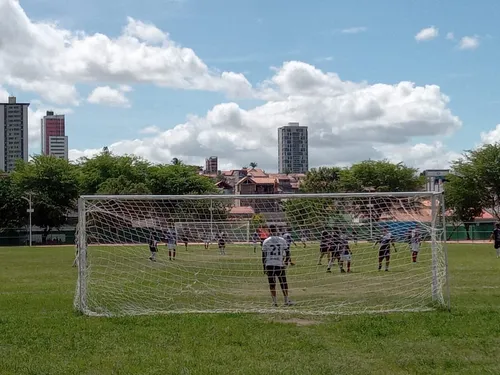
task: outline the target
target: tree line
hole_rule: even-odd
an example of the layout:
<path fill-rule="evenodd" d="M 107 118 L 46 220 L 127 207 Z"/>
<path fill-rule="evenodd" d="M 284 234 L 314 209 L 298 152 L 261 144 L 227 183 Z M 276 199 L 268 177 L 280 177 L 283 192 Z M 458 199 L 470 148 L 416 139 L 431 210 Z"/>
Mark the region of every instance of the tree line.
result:
<path fill-rule="evenodd" d="M 43 229 L 42 239 L 53 228 L 57 228 L 67 223 L 68 213 L 76 209 L 77 198 L 81 195 L 131 195 L 140 194 L 163 195 L 214 194 L 218 192 L 212 179 L 199 174 L 199 167 L 185 164 L 175 157 L 169 164 L 153 164 L 134 155 L 116 156 L 105 147 L 101 153 L 91 158 L 82 158 L 74 163 L 48 156 L 36 156 L 28 162 L 19 161 L 13 172 L 0 178 L 0 230 L 7 228 L 20 228 L 27 224 L 28 216 L 27 209 L 30 196 L 33 203 L 32 224 Z M 500 144 L 484 145 L 476 150 L 465 151 L 460 159 L 453 162 L 445 187 L 445 204 L 453 220 L 468 225 L 485 210 L 489 210 L 495 218 L 500 219 Z M 335 167 L 322 167 L 309 170 L 299 189 L 304 193 L 367 192 L 406 192 L 422 190 L 426 182 L 417 170 L 402 163 L 392 163 L 388 161 L 367 160 L 345 168 Z M 286 202 L 283 207 L 291 223 L 300 226 L 316 225 L 315 220 L 323 215 L 334 215 L 331 205 L 319 200 L 314 203 L 293 199 Z M 360 200 L 354 208 L 358 214 L 372 215 L 371 219 L 377 221 L 392 204 L 389 197 L 384 200 L 366 201 Z M 408 202 L 414 207 L 401 207 L 405 209 L 418 209 L 419 201 Z M 218 216 L 224 221 L 225 208 L 219 207 Z M 300 211 L 300 215 L 293 214 Z"/>
<path fill-rule="evenodd" d="M 76 210 L 77 200 L 80 195 L 130 195 L 141 194 L 164 195 L 211 194 L 218 192 L 212 180 L 198 173 L 198 167 L 184 164 L 179 159 L 175 159 L 169 164 L 153 164 L 141 158 L 132 155 L 118 156 L 111 153 L 106 147 L 102 152 L 91 158 L 82 158 L 75 163 L 50 156 L 37 155 L 28 162 L 19 160 L 14 171 L 9 174 L 3 174 L 0 178 L 0 230 L 17 229 L 28 224 L 29 199 L 32 203 L 32 225 L 42 228 L 42 239 L 44 243 L 47 236 L 53 228 L 59 228 L 67 223 L 69 214 Z"/>

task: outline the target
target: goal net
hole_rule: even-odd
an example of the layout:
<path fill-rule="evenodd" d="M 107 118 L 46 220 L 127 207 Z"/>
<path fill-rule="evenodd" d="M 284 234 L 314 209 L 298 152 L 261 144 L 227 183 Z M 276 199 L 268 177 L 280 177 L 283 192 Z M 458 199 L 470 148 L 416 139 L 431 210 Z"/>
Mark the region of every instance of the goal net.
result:
<path fill-rule="evenodd" d="M 212 242 L 216 241 L 219 234 L 223 233 L 225 238 L 228 243 L 248 243 L 250 240 L 250 222 L 246 220 L 222 221 L 216 222 L 212 221 L 183 222 L 176 222 L 174 225 L 176 234 L 178 238 L 187 240 L 190 243 L 203 243 L 206 241 Z"/>
<path fill-rule="evenodd" d="M 86 315 L 111 316 L 165 313 L 211 312 L 286 312 L 300 314 L 350 314 L 399 311 L 422 311 L 449 305 L 443 197 L 441 193 L 417 192 L 411 193 L 307 194 L 187 196 L 82 196 L 79 201 L 79 222 L 77 232 L 78 266 L 79 272 L 74 307 Z M 270 277 L 264 272 L 261 243 L 275 226 L 280 234 L 293 240 L 290 246 L 292 263 L 283 268 L 286 279 Z M 158 251 L 152 261 L 149 246 L 150 239 L 159 240 Z M 272 301 L 269 282 L 276 281 L 277 305 Z M 208 232 L 216 241 L 206 245 L 203 239 Z M 281 286 L 289 293 L 286 301 Z M 186 246 L 181 236 L 188 237 Z"/>

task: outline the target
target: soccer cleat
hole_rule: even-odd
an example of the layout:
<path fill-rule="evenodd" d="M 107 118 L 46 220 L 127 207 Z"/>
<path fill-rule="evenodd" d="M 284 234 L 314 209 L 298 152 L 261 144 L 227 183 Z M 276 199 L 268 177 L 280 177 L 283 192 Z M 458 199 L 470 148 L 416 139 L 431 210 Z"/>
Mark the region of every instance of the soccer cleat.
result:
<path fill-rule="evenodd" d="M 326 271 L 327 273 L 331 273 L 331 269 L 328 268 Z"/>
<path fill-rule="evenodd" d="M 289 299 L 286 303 L 285 301 L 285 306 L 291 306 L 295 305 L 295 302 L 290 300 Z"/>
<path fill-rule="evenodd" d="M 340 269 L 341 273 L 346 273 L 346 271 L 342 268 Z"/>

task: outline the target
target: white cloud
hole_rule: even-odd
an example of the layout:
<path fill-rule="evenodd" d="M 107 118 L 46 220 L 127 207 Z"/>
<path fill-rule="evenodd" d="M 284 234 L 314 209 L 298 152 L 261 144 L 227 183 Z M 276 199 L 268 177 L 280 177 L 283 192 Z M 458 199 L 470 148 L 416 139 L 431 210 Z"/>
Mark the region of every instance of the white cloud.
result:
<path fill-rule="evenodd" d="M 0 0 L 0 13 L 2 17 L 0 24 L 0 73 L 0 84 L 7 84 L 18 89 L 35 92 L 45 100 L 59 104 L 76 104 L 79 97 L 75 88 L 76 83 L 105 82 L 121 84 L 148 83 L 167 87 L 224 92 L 232 96 L 249 96 L 253 93 L 251 85 L 242 74 L 212 70 L 189 48 L 185 48 L 170 40 L 167 34 L 153 25 L 144 23 L 129 17 L 121 35 L 115 38 L 97 33 L 90 35 L 80 31 L 73 31 L 62 29 L 56 24 L 44 22 L 34 22 L 29 19 L 17 0 Z"/>
<path fill-rule="evenodd" d="M 367 31 L 367 28 L 365 27 L 353 27 L 349 28 L 346 28 L 341 30 L 341 33 L 346 34 L 356 34 L 361 33 Z"/>
<path fill-rule="evenodd" d="M 415 36 L 415 40 L 420 41 L 428 41 L 434 39 L 439 35 L 439 31 L 436 27 L 432 26 L 430 27 L 421 29 Z"/>
<path fill-rule="evenodd" d="M 441 142 L 435 142 L 431 144 L 417 143 L 419 144 L 392 145 L 380 147 L 380 151 L 384 153 L 388 160 L 397 163 L 403 161 L 408 165 L 418 168 L 421 170 L 430 169 L 435 169 L 450 168 L 451 162 L 462 156 L 458 153 L 450 150 Z"/>
<path fill-rule="evenodd" d="M 157 126 L 149 126 L 140 130 L 140 133 L 143 134 L 157 134 L 161 132 L 161 129 Z"/>
<path fill-rule="evenodd" d="M 460 39 L 459 45 L 459 49 L 464 50 L 471 50 L 476 49 L 479 45 L 479 38 L 476 36 L 465 36 Z"/>
<path fill-rule="evenodd" d="M 326 73 L 306 63 L 291 61 L 276 69 L 274 75 L 262 85 L 262 89 L 273 100 L 249 110 L 242 109 L 235 102 L 216 105 L 204 117 L 190 116 L 185 122 L 165 131 L 139 139 L 118 141 L 107 146 L 115 153 L 135 153 L 155 162 L 167 162 L 174 157 L 201 165 L 207 155 L 217 155 L 225 167 L 240 167 L 254 160 L 265 169 L 276 170 L 277 158 L 277 128 L 291 121 L 297 121 L 309 127 L 310 166 L 344 164 L 369 158 L 376 159 L 390 157 L 426 166 L 447 164 L 448 155 L 442 152 L 444 146 L 437 144 L 411 146 L 412 137 L 435 136 L 448 134 L 460 128 L 461 122 L 447 107 L 449 99 L 440 90 L 438 86 L 417 86 L 410 82 L 402 82 L 396 85 L 355 83 L 341 80 L 335 73 Z M 82 151 L 72 150 L 70 154 L 74 157 L 93 154 L 100 149 Z M 413 147 L 413 153 L 406 152 Z"/>
<path fill-rule="evenodd" d="M 108 86 L 102 86 L 94 89 L 89 96 L 87 100 L 89 103 L 105 105 L 115 107 L 130 107 L 130 104 L 124 93 L 124 92 L 128 92 L 132 89 L 128 86 L 121 86 L 117 89 L 114 89 Z"/>
<path fill-rule="evenodd" d="M 484 144 L 492 144 L 500 142 L 500 124 L 497 124 L 495 128 L 487 132 L 481 132 L 480 136 L 481 138 L 481 142 Z"/>
<path fill-rule="evenodd" d="M 448 32 L 446 35 L 446 39 L 449 40 L 455 40 L 455 37 L 453 32 Z"/>
<path fill-rule="evenodd" d="M 140 138 L 132 140 L 118 138 L 106 146 L 116 153 L 134 153 L 155 162 L 168 162 L 174 157 L 193 163 L 201 164 L 207 155 L 218 155 L 223 168 L 240 167 L 254 161 L 267 170 L 275 170 L 277 163 L 277 128 L 291 121 L 297 121 L 309 127 L 310 166 L 341 164 L 371 158 L 397 157 L 397 151 L 424 145 L 412 146 L 412 137 L 440 136 L 460 129 L 461 122 L 448 108 L 448 97 L 435 85 L 417 86 L 409 81 L 391 85 L 344 81 L 335 73 L 322 71 L 309 64 L 297 61 L 287 62 L 275 69 L 271 77 L 253 87 L 242 73 L 220 72 L 210 69 L 191 49 L 180 46 L 171 40 L 167 33 L 150 24 L 130 18 L 120 36 L 113 38 L 105 35 L 65 30 L 54 24 L 30 21 L 16 0 L 0 0 L 0 13 L 3 17 L 0 23 L 0 81 L 16 88 L 39 93 L 44 100 L 56 103 L 77 104 L 80 99 L 74 85 L 80 83 L 95 83 L 96 88 L 87 100 L 103 104 L 128 105 L 126 94 L 136 82 L 183 89 L 220 91 L 234 97 L 251 96 L 264 102 L 254 108 L 244 109 L 231 102 L 216 105 L 203 116 L 188 116 L 185 122 L 165 131 L 154 128 L 144 129 Z M 30 138 L 36 144 L 39 138 L 39 118 L 45 108 L 42 104 L 32 104 Z M 101 149 L 70 150 L 71 158 L 93 155 Z M 403 158 L 424 163 L 424 159 L 400 151 Z M 429 157 L 444 162 L 446 158 L 438 158 L 439 153 L 428 152 Z M 164 129 L 174 124 L 158 124 Z M 426 145 L 435 150 L 436 144 Z"/>

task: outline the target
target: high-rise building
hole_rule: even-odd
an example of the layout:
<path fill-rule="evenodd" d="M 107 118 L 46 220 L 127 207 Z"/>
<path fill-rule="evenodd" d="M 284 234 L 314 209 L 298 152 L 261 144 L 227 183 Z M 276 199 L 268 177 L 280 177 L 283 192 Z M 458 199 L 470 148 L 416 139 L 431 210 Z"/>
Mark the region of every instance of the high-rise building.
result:
<path fill-rule="evenodd" d="M 43 117 L 41 121 L 41 151 L 43 155 L 50 155 L 67 160 L 68 158 L 68 138 L 65 134 L 65 115 L 56 115 L 51 111 L 47 111 L 46 116 Z"/>
<path fill-rule="evenodd" d="M 294 123 L 292 122 L 285 126 L 278 128 L 278 165 L 279 173 L 307 173 L 309 167 L 308 162 L 308 130 L 307 126 L 300 126 L 299 123 Z"/>
<path fill-rule="evenodd" d="M 16 161 L 19 159 L 28 160 L 28 111 L 29 103 L 17 103 L 16 97 L 10 96 L 7 103 L 0 103 L 0 170 L 7 172 L 11 172 L 15 167 Z"/>
<path fill-rule="evenodd" d="M 209 174 L 218 172 L 218 157 L 216 156 L 211 156 L 205 160 L 205 173 Z"/>

